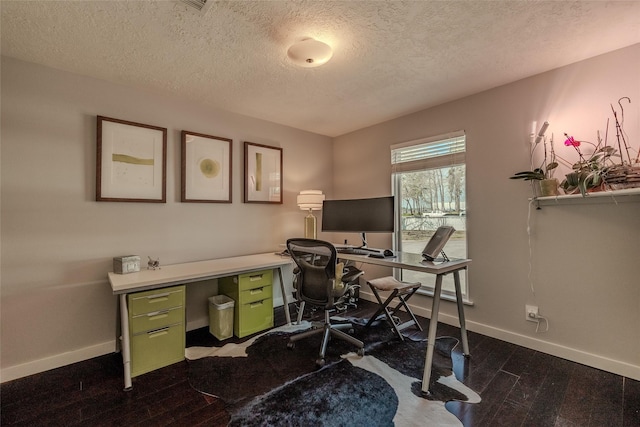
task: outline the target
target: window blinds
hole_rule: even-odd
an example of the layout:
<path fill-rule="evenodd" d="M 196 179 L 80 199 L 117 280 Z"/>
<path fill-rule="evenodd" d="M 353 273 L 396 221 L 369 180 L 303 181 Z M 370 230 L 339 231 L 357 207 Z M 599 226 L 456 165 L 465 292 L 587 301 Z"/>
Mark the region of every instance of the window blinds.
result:
<path fill-rule="evenodd" d="M 392 173 L 408 172 L 457 165 L 465 163 L 466 140 L 464 131 L 461 131 L 428 138 L 397 144 L 391 146 L 391 153 Z"/>

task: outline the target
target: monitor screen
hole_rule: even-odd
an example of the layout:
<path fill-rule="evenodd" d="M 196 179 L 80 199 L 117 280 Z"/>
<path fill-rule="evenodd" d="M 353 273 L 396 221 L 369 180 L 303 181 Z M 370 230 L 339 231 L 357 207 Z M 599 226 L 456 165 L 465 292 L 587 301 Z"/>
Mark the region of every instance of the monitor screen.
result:
<path fill-rule="evenodd" d="M 394 232 L 394 196 L 387 197 L 360 199 L 336 200 L 326 200 L 323 202 L 322 217 L 322 231 L 335 232 L 374 233 L 378 232 L 385 233 Z"/>

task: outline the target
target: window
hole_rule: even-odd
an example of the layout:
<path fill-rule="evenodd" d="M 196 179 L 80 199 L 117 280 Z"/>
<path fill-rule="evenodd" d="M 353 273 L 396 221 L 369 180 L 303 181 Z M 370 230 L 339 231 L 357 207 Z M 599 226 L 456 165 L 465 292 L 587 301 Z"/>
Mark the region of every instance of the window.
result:
<path fill-rule="evenodd" d="M 465 135 L 463 131 L 449 134 L 393 145 L 391 151 L 393 193 L 398 201 L 396 205 L 398 222 L 395 235 L 395 249 L 404 252 L 420 253 L 437 228 L 442 225 L 449 225 L 454 227 L 456 231 L 443 250 L 449 258 L 467 258 L 465 159 Z M 423 286 L 419 293 L 432 294 L 435 283 L 435 276 L 417 272 L 398 270 L 396 274 L 400 280 L 423 282 Z M 453 276 L 448 275 L 443 278 L 442 292 L 443 298 L 455 296 Z M 461 288 L 464 300 L 468 300 L 468 284 L 466 270 L 461 276 Z"/>

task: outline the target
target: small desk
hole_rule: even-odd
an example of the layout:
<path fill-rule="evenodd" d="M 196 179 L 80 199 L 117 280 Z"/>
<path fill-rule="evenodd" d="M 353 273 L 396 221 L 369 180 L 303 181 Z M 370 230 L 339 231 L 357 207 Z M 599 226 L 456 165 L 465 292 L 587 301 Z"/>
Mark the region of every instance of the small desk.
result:
<path fill-rule="evenodd" d="M 469 356 L 469 349 L 465 324 L 464 309 L 461 292 L 459 272 L 467 268 L 471 261 L 470 259 L 461 259 L 438 263 L 423 260 L 421 254 L 398 252 L 394 258 L 376 258 L 360 255 L 345 253 L 338 253 L 338 258 L 351 261 L 417 271 L 436 275 L 436 280 L 433 299 L 426 354 L 422 385 L 422 393 L 428 393 L 436 334 L 443 276 L 453 272 L 459 321 L 460 325 L 463 350 L 464 356 Z"/>
<path fill-rule="evenodd" d="M 125 390 L 132 389 L 130 344 L 127 295 L 129 293 L 160 288 L 218 278 L 268 269 L 278 269 L 280 285 L 284 304 L 287 324 L 291 324 L 286 291 L 283 279 L 283 267 L 292 264 L 291 258 L 269 253 L 258 254 L 162 266 L 156 270 L 149 270 L 145 269 L 134 273 L 123 274 L 107 273 L 114 295 L 120 296 L 120 310 Z"/>

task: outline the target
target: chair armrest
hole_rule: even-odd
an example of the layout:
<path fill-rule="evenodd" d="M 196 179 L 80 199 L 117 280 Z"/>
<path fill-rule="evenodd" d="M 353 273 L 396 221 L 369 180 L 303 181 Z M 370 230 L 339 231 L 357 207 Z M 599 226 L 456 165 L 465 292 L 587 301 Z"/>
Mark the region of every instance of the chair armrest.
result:
<path fill-rule="evenodd" d="M 364 271 L 360 270 L 359 269 L 355 267 L 350 265 L 345 267 L 344 270 L 342 277 L 342 281 L 345 283 L 348 283 L 356 281 L 358 277 L 364 274 Z"/>

